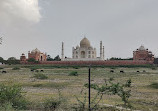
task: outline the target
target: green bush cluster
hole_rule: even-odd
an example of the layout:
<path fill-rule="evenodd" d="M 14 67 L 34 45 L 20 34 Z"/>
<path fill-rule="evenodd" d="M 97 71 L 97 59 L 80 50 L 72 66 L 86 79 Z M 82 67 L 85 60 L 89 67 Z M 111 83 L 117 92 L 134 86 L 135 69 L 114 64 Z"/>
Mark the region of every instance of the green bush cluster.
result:
<path fill-rule="evenodd" d="M 153 67 L 150 69 L 155 70 L 157 69 L 157 67 Z"/>
<path fill-rule="evenodd" d="M 60 90 L 58 88 L 58 93 L 59 97 L 55 99 L 54 98 L 46 99 L 46 100 L 43 104 L 45 111 L 54 111 L 60 107 L 62 103 L 65 103 L 66 101 L 64 97 L 63 99 L 63 95 L 62 97 Z"/>
<path fill-rule="evenodd" d="M 60 100 L 51 98 L 52 99 L 47 99 L 44 103 L 44 109 L 47 111 L 53 111 L 59 107 L 61 103 L 61 101 Z"/>
<path fill-rule="evenodd" d="M 41 73 L 37 73 L 36 75 L 35 73 L 33 77 L 37 79 L 48 79 L 48 76 L 45 75 Z"/>
<path fill-rule="evenodd" d="M 77 71 L 73 71 L 69 73 L 69 76 L 78 76 L 78 72 Z"/>
<path fill-rule="evenodd" d="M 102 98 L 103 95 L 105 94 L 112 95 L 116 95 L 120 97 L 124 103 L 124 106 L 127 107 L 131 108 L 131 103 L 130 105 L 129 99 L 131 95 L 131 89 L 130 91 L 131 85 L 131 79 L 127 80 L 125 84 L 122 84 L 113 82 L 114 79 L 109 78 L 111 79 L 108 80 L 104 79 L 105 83 L 105 84 L 100 85 L 96 84 L 91 84 L 91 88 L 97 91 L 97 94 L 100 95 L 100 99 L 97 103 L 99 103 Z M 88 88 L 89 86 L 88 82 L 87 84 L 83 85 Z M 97 104 L 93 106 L 95 107 L 94 108 L 98 105 L 99 104 Z"/>
<path fill-rule="evenodd" d="M 150 87 L 156 89 L 158 89 L 158 83 L 155 82 L 151 84 Z"/>
<path fill-rule="evenodd" d="M 20 68 L 19 67 L 16 67 L 12 68 L 12 70 L 20 70 Z"/>
<path fill-rule="evenodd" d="M 5 69 L 2 67 L 0 67 L 0 69 Z"/>
<path fill-rule="evenodd" d="M 8 85 L 0 84 L 0 108 L 3 109 L 1 108 L 6 108 L 11 107 L 15 109 L 26 109 L 28 104 L 28 103 L 22 94 L 23 93 L 22 91 L 22 87 L 18 85 Z"/>

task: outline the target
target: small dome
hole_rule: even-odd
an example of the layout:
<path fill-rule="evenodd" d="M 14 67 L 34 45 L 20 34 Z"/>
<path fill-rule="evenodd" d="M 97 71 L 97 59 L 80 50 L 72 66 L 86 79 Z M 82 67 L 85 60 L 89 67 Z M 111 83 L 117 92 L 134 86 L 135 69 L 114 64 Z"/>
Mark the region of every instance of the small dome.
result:
<path fill-rule="evenodd" d="M 90 47 L 90 43 L 88 39 L 85 37 L 80 41 L 80 47 Z"/>
<path fill-rule="evenodd" d="M 41 53 L 37 48 L 33 50 L 32 49 L 31 53 Z"/>
<path fill-rule="evenodd" d="M 142 51 L 146 50 L 145 49 L 143 45 L 141 45 L 138 50 Z"/>

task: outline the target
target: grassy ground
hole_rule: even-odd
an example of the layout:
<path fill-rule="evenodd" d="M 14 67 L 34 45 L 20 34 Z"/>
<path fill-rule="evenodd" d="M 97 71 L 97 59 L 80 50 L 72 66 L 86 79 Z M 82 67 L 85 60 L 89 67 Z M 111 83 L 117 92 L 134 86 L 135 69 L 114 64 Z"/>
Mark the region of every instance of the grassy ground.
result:
<path fill-rule="evenodd" d="M 58 90 L 59 88 L 64 98 L 66 98 L 67 102 L 65 102 L 69 105 L 71 105 L 77 103 L 75 96 L 79 97 L 82 101 L 83 100 L 83 96 L 79 93 L 82 91 L 82 88 L 85 92 L 88 89 L 84 88 L 84 84 L 88 82 L 88 68 L 84 67 L 82 68 L 78 67 L 70 68 L 72 67 L 60 68 L 51 68 L 51 67 L 44 69 L 41 67 L 37 70 L 44 70 L 44 72 L 39 72 L 48 76 L 48 79 L 41 80 L 33 77 L 37 72 L 32 72 L 31 73 L 30 68 L 20 68 L 20 70 L 12 70 L 13 66 L 5 66 L 4 69 L 0 69 L 1 71 L 4 70 L 8 72 L 6 73 L 0 73 L 0 83 L 11 84 L 20 84 L 23 88 L 26 93 L 25 92 L 25 96 L 33 105 L 35 104 L 40 107 L 41 103 L 48 98 L 57 98 L 58 96 Z M 130 78 L 132 81 L 132 86 L 131 91 L 132 89 L 132 95 L 130 99 L 130 102 L 134 109 L 145 111 L 158 111 L 158 90 L 156 87 L 152 87 L 153 82 L 154 83 L 158 83 L 158 69 L 153 68 L 143 68 L 139 67 L 131 68 L 126 68 L 116 67 L 112 69 L 110 68 L 91 68 L 91 79 L 92 83 L 95 83 L 100 84 L 104 83 L 104 79 L 107 79 L 112 77 L 114 78 L 116 82 L 123 83 Z M 108 104 L 111 105 L 119 105 L 124 104 L 118 96 L 103 95 L 103 100 L 101 100 L 100 105 Z M 69 76 L 69 73 L 73 71 L 77 71 L 79 75 L 80 76 Z M 93 98 L 96 92 L 92 89 L 92 98 Z M 123 69 L 125 73 L 120 73 L 119 71 Z M 110 70 L 114 70 L 114 73 L 110 73 Z M 35 106 L 32 106 L 32 109 L 36 109 Z M 18 67 L 24 67 L 22 66 L 15 66 Z M 140 71 L 139 73 L 135 71 Z"/>

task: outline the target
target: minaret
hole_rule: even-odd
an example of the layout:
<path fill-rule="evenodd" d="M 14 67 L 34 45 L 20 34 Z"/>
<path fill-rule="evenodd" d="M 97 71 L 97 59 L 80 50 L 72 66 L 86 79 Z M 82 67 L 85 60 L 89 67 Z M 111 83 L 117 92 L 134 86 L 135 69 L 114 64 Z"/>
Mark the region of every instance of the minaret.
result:
<path fill-rule="evenodd" d="M 72 47 L 72 58 L 74 58 L 74 47 Z"/>
<path fill-rule="evenodd" d="M 64 58 L 64 42 L 62 42 L 62 48 L 61 59 L 63 62 Z"/>
<path fill-rule="evenodd" d="M 104 45 L 103 48 L 103 61 L 105 56 L 104 55 Z"/>
<path fill-rule="evenodd" d="M 103 54 L 102 47 L 102 41 L 100 41 L 100 57 L 101 61 L 103 57 L 102 52 Z"/>

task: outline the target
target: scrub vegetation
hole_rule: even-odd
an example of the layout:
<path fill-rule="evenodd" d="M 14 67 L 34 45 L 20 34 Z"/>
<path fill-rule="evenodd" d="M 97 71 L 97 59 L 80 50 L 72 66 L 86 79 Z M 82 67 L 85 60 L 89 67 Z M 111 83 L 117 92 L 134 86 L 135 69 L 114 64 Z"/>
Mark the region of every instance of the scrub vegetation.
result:
<path fill-rule="evenodd" d="M 72 66 L 63 66 L 41 65 L 8 65 L 0 67 L 0 89 L 1 96 L 0 99 L 0 104 L 1 102 L 0 110 L 7 110 L 11 111 L 18 110 L 43 110 L 41 111 L 48 110 L 54 111 L 53 110 L 59 111 L 61 110 L 70 111 L 78 111 L 87 110 L 88 106 L 88 71 L 88 67 L 84 66 Z M 136 110 L 147 111 L 151 110 L 156 111 L 158 110 L 158 74 L 158 68 L 155 66 L 144 66 L 140 67 L 132 66 L 122 67 L 118 66 L 117 67 L 111 66 L 106 67 L 102 66 L 91 67 L 91 101 L 93 110 L 118 111 L 125 111 L 129 109 Z M 2 73 L 2 71 L 6 71 L 8 73 Z M 124 73 L 119 72 L 124 70 Z M 39 72 L 35 71 L 38 70 Z"/>

